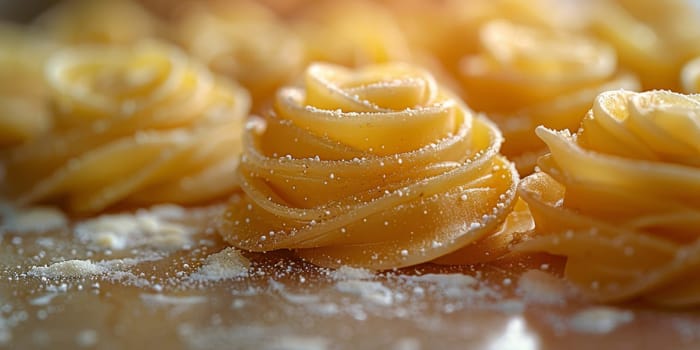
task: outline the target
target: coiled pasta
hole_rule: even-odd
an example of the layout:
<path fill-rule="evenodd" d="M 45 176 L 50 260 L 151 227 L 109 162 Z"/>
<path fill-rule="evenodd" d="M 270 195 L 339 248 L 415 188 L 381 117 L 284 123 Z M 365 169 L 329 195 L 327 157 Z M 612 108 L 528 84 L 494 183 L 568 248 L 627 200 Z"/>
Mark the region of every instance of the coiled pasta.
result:
<path fill-rule="evenodd" d="M 369 66 L 353 71 L 334 65 L 318 63 L 307 68 L 303 87 L 289 87 L 279 90 L 274 108 L 262 118 L 250 123 L 244 137 L 244 153 L 237 173 L 244 195 L 230 206 L 220 225 L 223 237 L 234 246 L 251 251 L 293 249 L 297 255 L 319 265 L 333 267 L 348 265 L 379 269 L 407 266 L 431 260 L 473 243 L 498 231 L 515 204 L 515 187 L 518 177 L 513 165 L 498 153 L 502 137 L 493 124 L 481 116 L 476 116 L 461 102 L 439 86 L 428 72 L 410 65 L 397 63 Z"/>
<path fill-rule="evenodd" d="M 522 25 L 559 30 L 581 26 L 581 17 L 565 2 L 554 0 L 472 0 L 468 1 L 458 0 L 430 1 L 414 0 L 383 0 L 396 16 L 414 53 L 424 53 L 436 58 L 450 75 L 457 77 L 459 73 L 459 62 L 465 55 L 477 53 L 479 49 L 479 28 L 489 21 L 498 19 L 505 20 Z"/>
<path fill-rule="evenodd" d="M 410 54 L 406 40 L 395 19 L 392 15 L 379 5 L 366 1 L 342 2 L 331 1 L 311 6 L 294 21 L 297 31 L 304 42 L 306 60 L 310 62 L 319 61 L 324 61 L 351 67 L 355 67 L 370 64 L 409 60 Z"/>
<path fill-rule="evenodd" d="M 43 64 L 53 49 L 53 45 L 26 28 L 6 23 L 0 23 L 0 148 L 19 144 L 35 138 L 47 131 L 51 126 L 52 122 L 46 97 L 47 89 L 42 70 Z"/>
<path fill-rule="evenodd" d="M 541 172 L 527 177 L 520 183 L 519 192 L 530 206 L 539 237 L 520 244 L 516 249 L 522 251 L 543 251 L 567 257 L 566 277 L 577 284 L 592 298 L 603 301 L 621 301 L 641 296 L 655 303 L 671 305 L 697 305 L 700 301 L 700 286 L 698 276 L 700 264 L 700 244 L 698 228 L 700 224 L 700 96 L 658 91 L 639 93 L 620 91 L 610 91 L 599 95 L 577 134 L 540 128 L 536 132 L 547 144 L 551 153 L 540 159 Z"/>
<path fill-rule="evenodd" d="M 58 3 L 40 15 L 34 22 L 34 26 L 43 31 L 46 35 L 66 44 L 82 44 L 86 43 L 99 44 L 130 44 L 146 38 L 152 38 L 158 35 L 161 30 L 161 23 L 137 2 L 130 0 L 114 0 L 102 1 L 80 0 L 70 0 Z"/>
<path fill-rule="evenodd" d="M 487 23 L 480 29 L 482 49 L 479 54 L 466 56 L 462 63 L 462 78 L 465 100 L 472 108 L 488 113 L 500 127 L 506 140 L 503 149 L 504 154 L 514 160 L 522 173 L 527 174 L 533 170 L 537 156 L 545 153 L 544 146 L 534 133 L 535 126 L 542 125 L 553 128 L 575 130 L 593 98 L 600 92 L 613 89 L 638 89 L 637 78 L 628 74 L 617 72 L 615 53 L 611 47 L 589 38 L 567 33 L 517 25 L 511 22 L 498 20 Z"/>
<path fill-rule="evenodd" d="M 237 2 L 215 6 L 214 3 L 192 9 L 180 22 L 178 26 L 177 40 L 195 57 L 205 63 L 212 71 L 232 78 L 240 83 L 250 91 L 256 105 L 265 105 L 274 95 L 275 90 L 301 71 L 304 58 L 302 42 L 275 14 L 255 2 Z"/>
<path fill-rule="evenodd" d="M 691 94 L 695 94 L 700 93 L 700 57 L 699 57 L 692 60 L 685 64 L 681 72 L 681 85 L 684 92 Z"/>
<path fill-rule="evenodd" d="M 601 0 L 591 2 L 589 6 L 590 17 L 589 24 L 592 33 L 616 48 L 621 66 L 632 71 L 640 78 L 643 89 L 671 89 L 675 91 L 680 89 L 679 74 L 684 62 L 700 54 L 697 43 L 700 39 L 700 28 L 697 24 L 700 20 L 700 10 L 691 1 L 681 0 L 658 1 L 654 0 Z"/>
<path fill-rule="evenodd" d="M 22 204 L 51 200 L 65 202 L 70 209 L 79 212 L 95 212 L 116 203 L 188 202 L 206 200 L 230 192 L 237 184 L 228 174 L 234 170 L 239 156 L 242 121 L 248 111 L 249 98 L 246 92 L 235 83 L 214 78 L 208 71 L 190 60 L 175 48 L 155 42 L 146 42 L 127 47 L 84 47 L 64 50 L 53 55 L 47 64 L 47 79 L 52 91 L 54 128 L 36 140 L 11 149 L 4 162 L 8 173 L 2 190 Z"/>

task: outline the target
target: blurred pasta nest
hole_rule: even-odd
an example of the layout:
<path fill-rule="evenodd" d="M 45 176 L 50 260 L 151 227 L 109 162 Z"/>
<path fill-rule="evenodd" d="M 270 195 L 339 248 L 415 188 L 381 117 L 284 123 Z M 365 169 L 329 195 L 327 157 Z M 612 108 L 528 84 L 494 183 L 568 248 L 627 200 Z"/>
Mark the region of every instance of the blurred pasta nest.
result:
<path fill-rule="evenodd" d="M 697 94 L 700 93 L 700 56 L 685 64 L 681 72 L 681 81 L 683 90 L 687 93 Z"/>
<path fill-rule="evenodd" d="M 48 201 L 59 201 L 75 212 L 96 212 L 117 203 L 142 204 L 156 202 L 172 202 L 187 203 L 212 199 L 231 191 L 237 185 L 230 175 L 238 163 L 241 127 L 250 105 L 248 93 L 234 82 L 215 77 L 176 48 L 158 42 L 148 41 L 122 47 L 102 46 L 83 46 L 65 49 L 52 55 L 46 64 L 46 77 L 50 90 L 53 124 L 52 129 L 33 140 L 8 150 L 3 158 L 7 173 L 2 189 L 20 204 Z"/>
<path fill-rule="evenodd" d="M 577 284 L 593 298 L 605 301 L 618 301 L 641 296 L 659 304 L 685 305 L 698 304 L 698 268 L 700 264 L 700 242 L 697 229 L 700 223 L 700 96 L 658 91 L 638 93 L 623 91 L 610 91 L 599 95 L 576 135 L 540 128 L 536 131 L 552 152 L 539 160 L 541 171 L 526 178 L 520 183 L 520 193 L 529 205 L 536 223 L 538 237 L 520 244 L 517 249 L 523 251 L 542 251 L 567 256 L 566 277 Z"/>
<path fill-rule="evenodd" d="M 322 266 L 352 265 L 375 269 L 395 268 L 429 261 L 467 246 L 498 232 L 515 204 L 515 191 L 518 175 L 512 164 L 498 153 L 503 138 L 496 126 L 482 116 L 474 115 L 462 102 L 440 86 L 428 72 L 412 65 L 397 63 L 373 65 L 353 70 L 334 65 L 316 63 L 307 68 L 302 86 L 282 88 L 278 91 L 274 107 L 261 117 L 250 120 L 244 135 L 244 152 L 237 173 L 244 195 L 232 203 L 222 220 L 221 229 L 224 238 L 234 246 L 251 251 L 290 249 L 303 258 Z"/>
<path fill-rule="evenodd" d="M 461 63 L 461 77 L 466 102 L 474 109 L 488 114 L 500 126 L 506 140 L 503 149 L 504 154 L 514 160 L 523 175 L 533 172 L 537 156 L 546 153 L 545 145 L 535 135 L 534 130 L 539 124 L 550 128 L 576 130 L 591 101 L 601 92 L 621 88 L 635 90 L 640 87 L 636 77 L 626 72 L 618 72 L 615 52 L 612 47 L 592 38 L 563 31 L 525 26 L 502 20 L 494 20 L 483 25 L 480 30 L 481 49 L 477 54 L 465 56 Z"/>
<path fill-rule="evenodd" d="M 241 1 L 239 2 L 212 2 L 205 5 L 195 6 L 176 23 L 176 39 L 191 55 L 206 64 L 213 72 L 224 75 L 241 83 L 251 93 L 255 106 L 263 106 L 274 94 L 275 90 L 301 71 L 305 54 L 301 39 L 291 31 L 283 20 L 270 10 L 256 2 Z"/>
<path fill-rule="evenodd" d="M 56 44 L 40 37 L 32 31 L 20 26 L 7 23 L 0 23 L 0 148 L 19 144 L 35 137 L 50 129 L 52 121 L 46 101 L 47 88 L 43 74 L 43 67 L 46 59 L 55 48 Z"/>

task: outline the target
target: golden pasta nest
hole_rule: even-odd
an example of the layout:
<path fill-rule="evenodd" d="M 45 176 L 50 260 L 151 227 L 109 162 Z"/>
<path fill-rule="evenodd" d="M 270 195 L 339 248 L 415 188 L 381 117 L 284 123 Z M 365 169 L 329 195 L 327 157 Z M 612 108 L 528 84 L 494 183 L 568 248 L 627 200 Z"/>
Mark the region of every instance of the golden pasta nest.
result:
<path fill-rule="evenodd" d="M 139 4 L 131 0 L 96 1 L 88 0 L 71 0 L 58 3 L 39 16 L 35 21 L 34 25 L 50 36 L 62 42 L 72 44 L 90 43 L 99 44 L 129 44 L 147 38 L 156 36 L 160 29 L 160 23 L 147 11 Z"/>
<path fill-rule="evenodd" d="M 7 23 L 0 23 L 0 148 L 18 144 L 36 137 L 50 128 L 51 120 L 46 98 L 47 88 L 43 75 L 42 68 L 45 61 L 53 49 L 53 45 L 25 28 Z"/>
<path fill-rule="evenodd" d="M 214 3 L 192 9 L 178 24 L 177 39 L 192 55 L 206 64 L 215 72 L 228 76 L 238 81 L 250 91 L 256 104 L 272 98 L 275 90 L 292 77 L 298 74 L 303 67 L 304 52 L 301 40 L 271 11 L 254 2 L 238 2 L 215 5 Z"/>
<path fill-rule="evenodd" d="M 592 33 L 613 46 L 617 51 L 621 65 L 638 75 L 644 89 L 668 89 L 677 90 L 680 86 L 678 74 L 684 62 L 700 54 L 700 49 L 697 44 L 700 39 L 700 12 L 692 1 L 678 0 L 657 1 L 653 0 L 605 0 L 593 2 L 589 10 L 589 25 Z"/>
<path fill-rule="evenodd" d="M 352 67 L 375 63 L 381 63 L 409 59 L 410 53 L 404 35 L 392 14 L 380 6 L 368 1 L 331 1 L 310 7 L 293 22 L 296 30 L 304 41 L 305 53 L 308 62 L 325 61 Z"/>
<path fill-rule="evenodd" d="M 681 72 L 681 83 L 683 91 L 690 94 L 695 94 L 700 93 L 700 55 L 698 57 L 686 63 L 683 68 Z"/>
<path fill-rule="evenodd" d="M 564 32 L 524 26 L 501 20 L 486 23 L 480 30 L 482 48 L 480 53 L 465 57 L 462 62 L 462 78 L 465 100 L 474 109 L 488 113 L 502 129 L 506 140 L 502 153 L 514 159 L 521 173 L 529 173 L 533 170 L 537 156 L 545 152 L 544 144 L 534 135 L 534 128 L 540 124 L 551 128 L 575 130 L 593 98 L 600 92 L 618 88 L 637 89 L 639 84 L 633 75 L 617 72 L 615 51 L 608 45 L 586 37 Z"/>
<path fill-rule="evenodd" d="M 547 144 L 551 153 L 540 159 L 539 165 L 543 171 L 524 178 L 519 187 L 520 195 L 528 202 L 536 223 L 536 232 L 541 235 L 516 247 L 520 251 L 543 251 L 568 257 L 565 275 L 593 298 L 604 301 L 619 301 L 641 296 L 656 303 L 681 305 L 698 304 L 700 300 L 698 272 L 700 267 L 700 245 L 698 228 L 700 224 L 700 96 L 679 94 L 665 91 L 651 91 L 642 93 L 611 91 L 599 95 L 577 134 L 538 128 L 537 133 Z"/>
<path fill-rule="evenodd" d="M 22 204 L 51 200 L 62 201 L 72 210 L 80 212 L 94 212 L 116 203 L 187 202 L 206 200 L 231 191 L 237 185 L 229 175 L 235 168 L 239 156 L 242 121 L 248 111 L 249 97 L 245 91 L 233 82 L 216 79 L 204 68 L 191 61 L 179 50 L 157 42 L 145 42 L 128 47 L 83 47 L 63 50 L 50 57 L 46 67 L 47 80 L 51 87 L 55 124 L 52 130 L 36 140 L 11 149 L 4 161 L 7 174 L 2 190 Z"/>
<path fill-rule="evenodd" d="M 397 63 L 374 65 L 352 70 L 329 64 L 316 63 L 307 68 L 302 87 L 287 87 L 279 90 L 274 108 L 262 117 L 251 121 L 244 134 L 244 152 L 237 173 L 244 195 L 230 206 L 222 220 L 221 229 L 224 238 L 234 246 L 253 251 L 292 249 L 299 256 L 321 266 L 335 267 L 345 265 L 382 269 L 418 264 L 448 254 L 497 232 L 515 203 L 515 187 L 519 177 L 513 165 L 498 153 L 502 137 L 496 126 L 481 116 L 475 116 L 462 102 L 440 87 L 429 73 L 412 65 Z"/>
<path fill-rule="evenodd" d="M 451 75 L 458 75 L 459 60 L 465 55 L 477 52 L 479 45 L 479 27 L 493 19 L 505 19 L 523 25 L 560 30 L 580 26 L 580 14 L 573 15 L 568 6 L 557 0 L 472 0 L 468 1 L 458 0 L 430 1 L 416 0 L 383 0 L 396 16 L 402 29 L 406 34 L 409 44 L 418 55 L 423 52 L 435 57 Z"/>

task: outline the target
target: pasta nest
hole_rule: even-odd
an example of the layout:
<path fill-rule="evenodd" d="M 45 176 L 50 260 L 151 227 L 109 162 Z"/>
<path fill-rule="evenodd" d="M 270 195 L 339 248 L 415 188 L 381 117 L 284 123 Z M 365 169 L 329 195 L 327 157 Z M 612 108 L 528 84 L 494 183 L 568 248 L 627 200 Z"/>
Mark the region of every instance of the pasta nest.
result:
<path fill-rule="evenodd" d="M 551 153 L 541 158 L 538 164 L 543 171 L 524 178 L 519 187 L 519 192 L 529 205 L 536 223 L 536 232 L 539 237 L 516 246 L 518 251 L 543 251 L 567 257 L 565 276 L 577 284 L 592 298 L 602 301 L 620 301 L 641 296 L 659 304 L 686 305 L 700 303 L 698 271 L 700 266 L 700 244 L 698 232 L 700 219 L 700 96 L 658 91 L 639 93 L 613 90 L 599 95 L 577 134 L 538 128 L 537 133 L 547 144 Z"/>
<path fill-rule="evenodd" d="M 411 53 L 401 28 L 392 14 L 380 5 L 366 1 L 344 2 L 330 2 L 311 6 L 292 22 L 296 31 L 303 40 L 307 62 L 320 61 L 326 61 L 353 67 L 358 67 L 363 65 L 407 60 L 411 59 Z"/>
<path fill-rule="evenodd" d="M 680 88 L 678 73 L 685 62 L 700 54 L 697 43 L 700 38 L 700 28 L 697 24 L 700 18 L 697 7 L 692 1 L 678 0 L 669 0 L 661 2 L 652 0 L 608 0 L 591 2 L 591 7 L 588 11 L 588 24 L 593 34 L 615 47 L 621 65 L 633 71 L 640 78 L 643 89 L 667 89 L 676 90 Z"/>
<path fill-rule="evenodd" d="M 52 93 L 54 128 L 40 138 L 12 149 L 3 158 L 7 172 L 3 190 L 21 204 L 51 200 L 63 202 L 75 212 L 95 212 L 118 202 L 134 203 L 173 202 L 187 203 L 211 199 L 229 192 L 236 187 L 235 180 L 228 176 L 237 166 L 241 145 L 240 134 L 250 103 L 247 92 L 233 82 L 214 78 L 207 70 L 193 62 L 177 49 L 155 42 L 145 42 L 129 47 L 90 46 L 63 50 L 52 56 L 47 63 L 46 74 Z"/>
<path fill-rule="evenodd" d="M 53 49 L 53 44 L 49 41 L 39 37 L 33 32 L 20 26 L 0 22 L 0 148 L 16 145 L 41 135 L 51 126 L 51 120 L 45 96 L 47 88 L 43 77 L 42 68 L 45 60 Z"/>
<path fill-rule="evenodd" d="M 303 86 L 282 88 L 278 92 L 273 109 L 262 117 L 251 121 L 244 134 L 244 153 L 237 173 L 244 195 L 230 206 L 222 220 L 221 231 L 225 240 L 237 247 L 252 251 L 291 249 L 299 256 L 318 265 L 332 267 L 347 265 L 376 269 L 384 269 L 411 265 L 435 259 L 497 232 L 515 204 L 515 191 L 518 175 L 511 163 L 498 153 L 502 138 L 496 126 L 481 116 L 476 116 L 460 101 L 439 86 L 429 73 L 411 65 L 396 63 L 368 66 L 354 71 L 333 65 L 316 63 L 306 69 Z"/>
<path fill-rule="evenodd" d="M 575 130 L 579 126 L 581 116 L 588 110 L 591 101 L 601 92 L 621 88 L 633 90 L 638 88 L 637 79 L 632 75 L 617 71 L 616 56 L 614 50 L 606 44 L 586 37 L 565 32 L 519 25 L 503 20 L 494 20 L 484 25 L 480 32 L 481 49 L 479 54 L 467 56 L 460 62 L 465 99 L 472 108 L 488 113 L 503 131 L 506 140 L 502 152 L 513 159 L 524 174 L 533 171 L 537 156 L 545 153 L 545 147 L 533 132 L 536 126 L 543 125 L 551 128 Z"/>
<path fill-rule="evenodd" d="M 683 90 L 687 93 L 694 94 L 700 93 L 700 56 L 685 64 L 681 72 L 681 81 Z"/>
<path fill-rule="evenodd" d="M 177 40 L 195 57 L 206 64 L 212 71 L 231 77 L 246 87 L 253 97 L 253 102 L 257 105 L 264 104 L 274 93 L 276 89 L 303 69 L 304 50 L 301 40 L 273 13 L 262 5 L 254 2 L 239 2 L 214 5 L 194 9 L 178 23 Z"/>
<path fill-rule="evenodd" d="M 162 32 L 161 23 L 138 2 L 129 0 L 94 1 L 90 0 L 69 0 L 61 2 L 56 2 L 33 21 L 33 25 L 48 36 L 59 42 L 70 44 L 82 44 L 86 43 L 123 45 L 132 44 L 141 40 L 158 36 Z"/>

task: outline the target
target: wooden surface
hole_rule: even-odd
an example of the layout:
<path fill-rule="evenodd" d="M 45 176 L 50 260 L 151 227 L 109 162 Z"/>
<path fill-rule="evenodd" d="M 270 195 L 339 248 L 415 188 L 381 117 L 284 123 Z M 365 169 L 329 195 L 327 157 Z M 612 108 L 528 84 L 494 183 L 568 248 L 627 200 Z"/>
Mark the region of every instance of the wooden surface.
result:
<path fill-rule="evenodd" d="M 282 254 L 247 255 L 253 263 L 247 276 L 212 282 L 194 281 L 188 277 L 202 264 L 203 258 L 224 248 L 215 233 L 199 233 L 192 237 L 194 245 L 170 253 L 146 247 L 124 251 L 95 250 L 76 238 L 69 228 L 52 233 L 19 235 L 7 232 L 2 235 L 0 283 L 0 346 L 15 349 L 45 348 L 60 349 L 85 348 L 116 349 L 196 349 L 219 348 L 242 349 L 427 349 L 448 348 L 471 349 L 700 349 L 700 313 L 696 310 L 661 310 L 642 305 L 620 305 L 604 308 L 586 303 L 574 294 L 544 287 L 529 288 L 519 279 L 520 273 L 533 269 L 556 276 L 562 268 L 557 262 L 537 257 L 486 266 L 444 267 L 431 264 L 373 275 L 354 270 L 336 272 L 317 268 Z M 78 278 L 42 278 L 26 274 L 34 267 L 71 259 L 88 259 L 94 262 L 122 261 L 118 268 L 97 276 Z"/>

